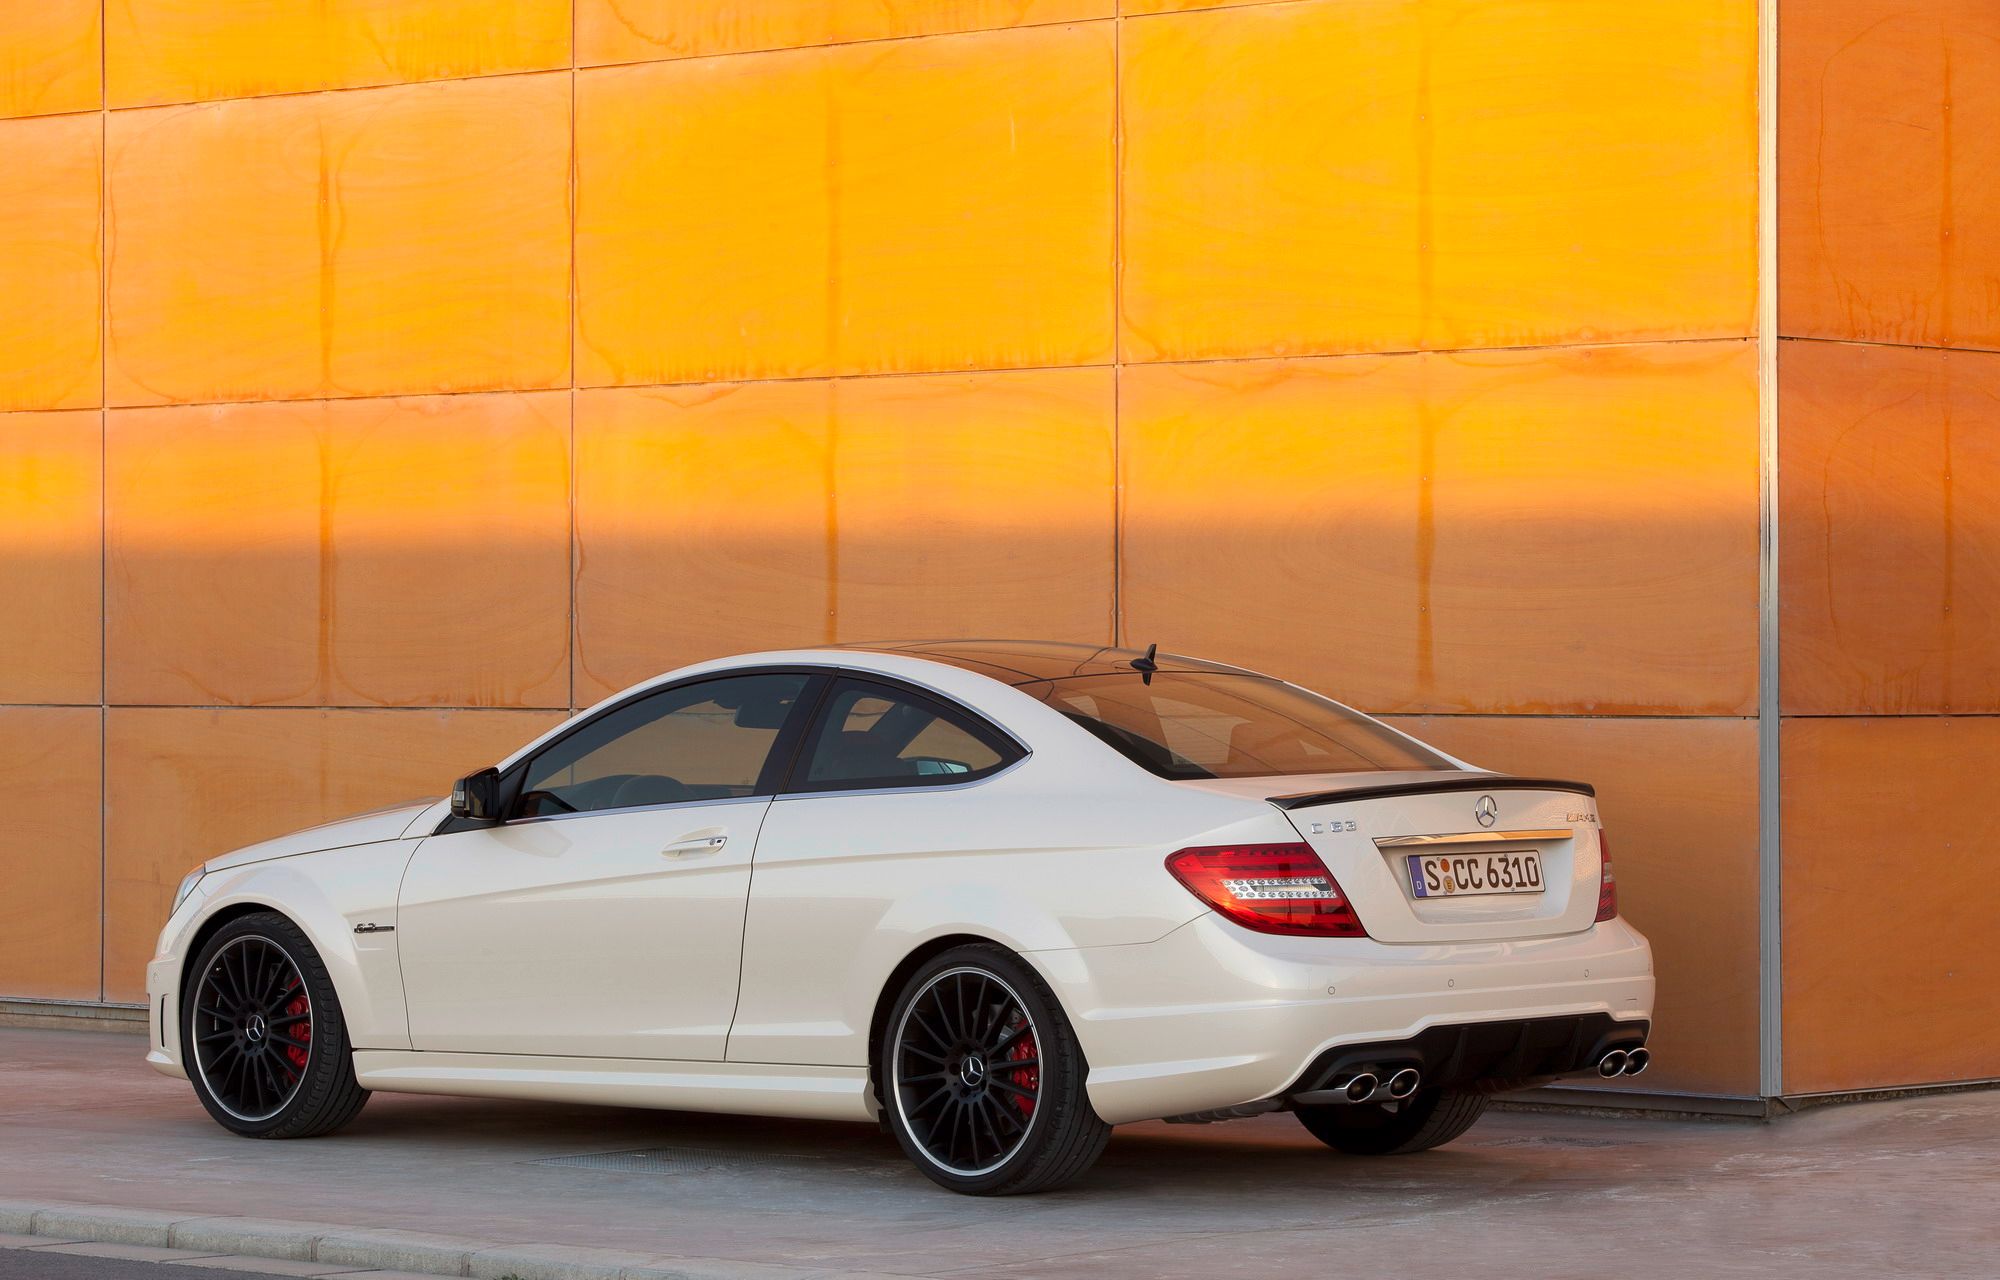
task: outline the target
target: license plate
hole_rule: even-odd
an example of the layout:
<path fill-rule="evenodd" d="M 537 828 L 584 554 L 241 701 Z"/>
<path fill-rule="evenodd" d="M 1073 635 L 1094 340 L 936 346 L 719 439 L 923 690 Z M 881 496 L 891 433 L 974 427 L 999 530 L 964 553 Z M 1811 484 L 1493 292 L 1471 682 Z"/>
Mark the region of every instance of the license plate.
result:
<path fill-rule="evenodd" d="M 1420 899 L 1505 894 L 1538 894 L 1545 888 L 1539 854 L 1533 851 L 1507 853 L 1472 853 L 1411 855 L 1406 859 L 1413 896 Z"/>

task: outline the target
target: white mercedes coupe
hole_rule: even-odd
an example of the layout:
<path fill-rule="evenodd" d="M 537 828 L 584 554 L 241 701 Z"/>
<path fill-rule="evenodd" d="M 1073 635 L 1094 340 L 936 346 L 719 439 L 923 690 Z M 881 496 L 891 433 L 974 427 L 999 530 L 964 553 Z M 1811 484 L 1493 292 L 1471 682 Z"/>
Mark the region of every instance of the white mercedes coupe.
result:
<path fill-rule="evenodd" d="M 1088 1170 L 1116 1124 L 1157 1118 L 1199 1123 L 1285 1110 L 1334 1150 L 1373 1155 L 1425 1151 L 1463 1134 L 1496 1091 L 1567 1076 L 1643 1072 L 1654 990 L 1648 942 L 1622 919 L 1591 787 L 1480 771 L 1315 692 L 1238 668 L 1156 652 L 1039 642 L 959 641 L 824 648 L 750 655 L 687 666 L 608 699 L 432 801 L 332 823 L 209 860 L 182 882 L 148 974 L 152 1065 L 186 1079 L 215 1121 L 245 1137 L 305 1137 L 341 1128 L 377 1089 L 882 1122 L 921 1171 L 952 1191 L 996 1195 L 1054 1188 Z"/>

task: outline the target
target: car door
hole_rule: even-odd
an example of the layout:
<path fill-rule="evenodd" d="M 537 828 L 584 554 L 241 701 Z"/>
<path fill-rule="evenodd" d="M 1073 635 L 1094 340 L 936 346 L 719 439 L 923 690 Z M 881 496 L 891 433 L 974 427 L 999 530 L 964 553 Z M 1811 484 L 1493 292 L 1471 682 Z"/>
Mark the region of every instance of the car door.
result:
<path fill-rule="evenodd" d="M 858 974 L 881 973 L 884 954 L 905 955 L 913 940 L 900 934 L 899 906 L 913 902 L 937 903 L 982 882 L 1007 887 L 1020 872 L 1015 850 L 1066 846 L 1070 836 L 1029 806 L 1011 805 L 987 785 L 1025 758 L 1024 747 L 968 709 L 920 690 L 876 678 L 843 675 L 829 688 L 786 787 L 772 807 L 757 849 L 757 873 L 748 910 L 741 995 L 727 1050 L 731 1061 L 844 1065 L 866 1063 L 869 1021 L 879 989 L 854 980 Z"/>
<path fill-rule="evenodd" d="M 738 990 L 744 912 L 754 847 L 772 795 L 822 679 L 806 672 L 771 670 L 707 678 L 648 692 L 596 715 L 509 768 L 501 783 L 503 821 L 432 835 L 418 846 L 403 880 L 398 928 L 412 1043 L 419 1050 L 676 1060 L 721 1060 Z"/>

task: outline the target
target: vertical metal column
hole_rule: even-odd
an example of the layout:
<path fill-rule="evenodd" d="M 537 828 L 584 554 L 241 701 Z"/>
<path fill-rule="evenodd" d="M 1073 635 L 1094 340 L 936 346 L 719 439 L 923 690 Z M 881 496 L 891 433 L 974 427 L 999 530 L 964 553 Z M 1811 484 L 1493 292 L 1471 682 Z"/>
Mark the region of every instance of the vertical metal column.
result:
<path fill-rule="evenodd" d="M 1779 450 L 1777 199 L 1778 94 L 1778 0 L 1759 0 L 1759 277 L 1757 331 L 1759 366 L 1760 520 L 1758 780 L 1760 1092 L 1768 1098 L 1783 1094 L 1783 1039 L 1781 749 L 1778 484 Z"/>

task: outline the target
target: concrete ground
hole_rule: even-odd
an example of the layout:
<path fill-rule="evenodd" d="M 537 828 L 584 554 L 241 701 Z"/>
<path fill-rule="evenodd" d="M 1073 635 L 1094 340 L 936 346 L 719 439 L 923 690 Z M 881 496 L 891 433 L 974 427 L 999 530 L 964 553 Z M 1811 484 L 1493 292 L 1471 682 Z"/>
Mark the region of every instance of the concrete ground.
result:
<path fill-rule="evenodd" d="M 1157 1277 L 1282 1274 L 1589 1277 L 1608 1275 L 1993 1277 L 2000 1274 L 2000 1092 L 1959 1093 L 1817 1109 L 1770 1124 L 1519 1113 L 1493 1113 L 1453 1146 L 1421 1156 L 1372 1161 L 1331 1155 L 1282 1114 L 1200 1128 L 1145 1124 L 1119 1129 L 1098 1169 L 1072 1189 L 1039 1197 L 975 1201 L 938 1191 L 871 1127 L 469 1100 L 377 1096 L 350 1130 L 318 1141 L 256 1142 L 231 1137 L 206 1118 L 185 1084 L 151 1073 L 130 1036 L 0 1029 L 0 1201 L 75 1203 L 156 1212 L 145 1221 L 199 1221 L 148 1239 L 200 1247 L 213 1214 L 317 1224 L 316 1231 L 445 1233 L 464 1248 L 347 1263 L 503 1276 L 501 1258 L 519 1276 L 585 1274 L 564 1262 L 599 1260 L 598 1275 L 617 1275 L 620 1259 L 659 1260 L 625 1274 L 794 1280 L 827 1273 L 1004 1280 L 1029 1276 Z M 57 1235 L 65 1218 L 44 1214 L 34 1230 Z M 317 1257 L 341 1260 L 328 1234 Z"/>
<path fill-rule="evenodd" d="M 93 1246 L 71 1245 L 15 1245 L 10 1238 L 0 1238 L 0 1280 L 255 1280 L 255 1276 L 274 1274 L 206 1266 L 190 1261 L 135 1260 L 93 1252 L 81 1252 Z M 377 1272 L 348 1273 L 351 1278 L 368 1277 L 377 1280 L 385 1273 Z M 318 1273 L 330 1278 L 338 1273 Z"/>

